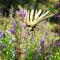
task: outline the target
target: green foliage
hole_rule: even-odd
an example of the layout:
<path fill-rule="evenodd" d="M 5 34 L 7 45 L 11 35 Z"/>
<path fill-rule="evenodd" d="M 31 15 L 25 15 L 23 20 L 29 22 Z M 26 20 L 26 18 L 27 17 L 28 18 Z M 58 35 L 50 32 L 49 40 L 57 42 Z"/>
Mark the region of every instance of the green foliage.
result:
<path fill-rule="evenodd" d="M 0 38 L 0 45 L 2 50 L 2 54 L 3 60 L 14 60 L 14 43 L 12 43 L 11 37 L 11 33 L 7 33 L 7 34 L 4 38 Z"/>
<path fill-rule="evenodd" d="M 60 47 L 51 47 L 51 55 L 50 60 L 60 60 Z"/>

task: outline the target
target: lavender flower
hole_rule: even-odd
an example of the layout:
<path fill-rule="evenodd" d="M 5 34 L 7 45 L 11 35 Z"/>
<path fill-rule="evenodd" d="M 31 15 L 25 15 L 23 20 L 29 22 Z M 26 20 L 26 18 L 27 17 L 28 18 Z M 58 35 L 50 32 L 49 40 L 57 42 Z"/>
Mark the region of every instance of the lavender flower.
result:
<path fill-rule="evenodd" d="M 44 41 L 42 39 L 40 42 L 41 47 L 44 43 Z"/>
<path fill-rule="evenodd" d="M 13 27 L 16 27 L 16 21 L 13 22 Z"/>
<path fill-rule="evenodd" d="M 44 39 L 41 39 L 40 42 L 40 46 L 44 45 Z"/>
<path fill-rule="evenodd" d="M 13 35 L 15 33 L 15 29 L 13 28 L 11 28 L 10 31 Z"/>
<path fill-rule="evenodd" d="M 24 39 L 27 35 L 27 32 L 26 31 L 27 27 L 25 23 L 21 21 L 21 26 L 20 24 L 22 31 L 22 35 Z"/>
<path fill-rule="evenodd" d="M 3 38 L 3 35 L 1 29 L 0 32 L 0 38 Z"/>
<path fill-rule="evenodd" d="M 39 43 L 41 47 L 40 51 L 43 53 L 44 51 L 44 42 L 45 38 L 42 38 Z"/>
<path fill-rule="evenodd" d="M 27 34 L 27 32 L 26 31 L 22 31 L 22 35 L 24 39 L 25 38 Z"/>
<path fill-rule="evenodd" d="M 27 11 L 22 9 L 18 11 L 16 11 L 16 14 L 20 16 L 23 20 L 24 19 L 27 17 Z"/>
<path fill-rule="evenodd" d="M 12 29 L 11 27 L 10 31 L 13 35 L 15 32 L 16 23 L 15 20 L 12 24 Z"/>
<path fill-rule="evenodd" d="M 27 27 L 25 23 L 24 28 L 25 30 Z"/>
<path fill-rule="evenodd" d="M 21 25 L 22 29 L 27 29 L 27 25 L 23 22 L 21 22 Z"/>

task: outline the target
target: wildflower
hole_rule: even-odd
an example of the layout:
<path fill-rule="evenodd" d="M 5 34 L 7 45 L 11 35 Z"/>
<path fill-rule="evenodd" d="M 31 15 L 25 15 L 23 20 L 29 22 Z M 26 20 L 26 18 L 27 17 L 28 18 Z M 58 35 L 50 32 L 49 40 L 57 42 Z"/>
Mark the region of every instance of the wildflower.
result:
<path fill-rule="evenodd" d="M 22 18 L 23 19 L 25 19 L 27 16 L 27 11 L 22 9 L 18 11 L 16 11 L 16 14 Z"/>
<path fill-rule="evenodd" d="M 13 35 L 15 33 L 15 29 L 13 28 L 11 28 L 10 31 Z"/>
<path fill-rule="evenodd" d="M 21 20 L 20 24 L 22 31 L 22 36 L 25 37 L 26 37 L 27 33 L 26 31 L 27 27 L 25 23 L 22 21 Z"/>
<path fill-rule="evenodd" d="M 40 45 L 43 45 L 44 43 L 44 41 L 42 39 L 40 42 Z"/>
<path fill-rule="evenodd" d="M 23 30 L 22 33 L 23 38 L 25 38 L 27 36 L 27 32 Z"/>
<path fill-rule="evenodd" d="M 27 25 L 25 23 L 23 27 L 24 27 L 25 30 L 27 27 Z"/>
<path fill-rule="evenodd" d="M 41 48 L 40 51 L 43 52 L 44 52 L 44 42 L 45 38 L 43 38 L 40 40 L 40 44 Z"/>
<path fill-rule="evenodd" d="M 12 24 L 14 28 L 15 26 L 16 28 L 16 21 L 14 20 Z"/>
<path fill-rule="evenodd" d="M 44 45 L 44 39 L 42 39 L 41 38 L 40 43 L 41 46 Z"/>
<path fill-rule="evenodd" d="M 27 27 L 27 25 L 23 22 L 21 22 L 21 25 L 22 29 L 26 29 Z"/>
<path fill-rule="evenodd" d="M 3 35 L 1 29 L 0 32 L 0 38 L 3 38 Z"/>

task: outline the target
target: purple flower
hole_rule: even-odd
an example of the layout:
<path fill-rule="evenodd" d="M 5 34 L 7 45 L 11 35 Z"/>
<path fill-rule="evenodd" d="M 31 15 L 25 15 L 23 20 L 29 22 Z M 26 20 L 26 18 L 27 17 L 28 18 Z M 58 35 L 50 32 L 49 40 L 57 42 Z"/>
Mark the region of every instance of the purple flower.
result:
<path fill-rule="evenodd" d="M 3 38 L 3 35 L 1 29 L 0 32 L 0 38 Z"/>
<path fill-rule="evenodd" d="M 26 18 L 27 16 L 27 11 L 25 10 L 20 10 L 19 12 L 21 17 Z"/>
<path fill-rule="evenodd" d="M 42 39 L 41 38 L 40 43 L 41 46 L 44 45 L 44 39 Z"/>
<path fill-rule="evenodd" d="M 16 27 L 16 21 L 13 22 L 13 27 Z"/>
<path fill-rule="evenodd" d="M 27 34 L 27 32 L 23 31 L 22 30 L 22 34 L 23 38 L 25 38 Z"/>
<path fill-rule="evenodd" d="M 25 24 L 22 20 L 20 23 L 23 30 L 27 28 L 26 22 Z"/>
<path fill-rule="evenodd" d="M 25 30 L 27 27 L 25 23 L 24 28 Z"/>
<path fill-rule="evenodd" d="M 10 31 L 13 35 L 15 32 L 14 28 L 11 28 Z"/>
<path fill-rule="evenodd" d="M 16 11 L 16 14 L 20 16 L 23 20 L 24 19 L 27 17 L 27 11 L 22 9 L 18 11 Z"/>
<path fill-rule="evenodd" d="M 43 54 L 44 50 L 44 42 L 45 38 L 44 37 L 40 39 L 39 44 L 41 46 L 40 50 Z"/>

